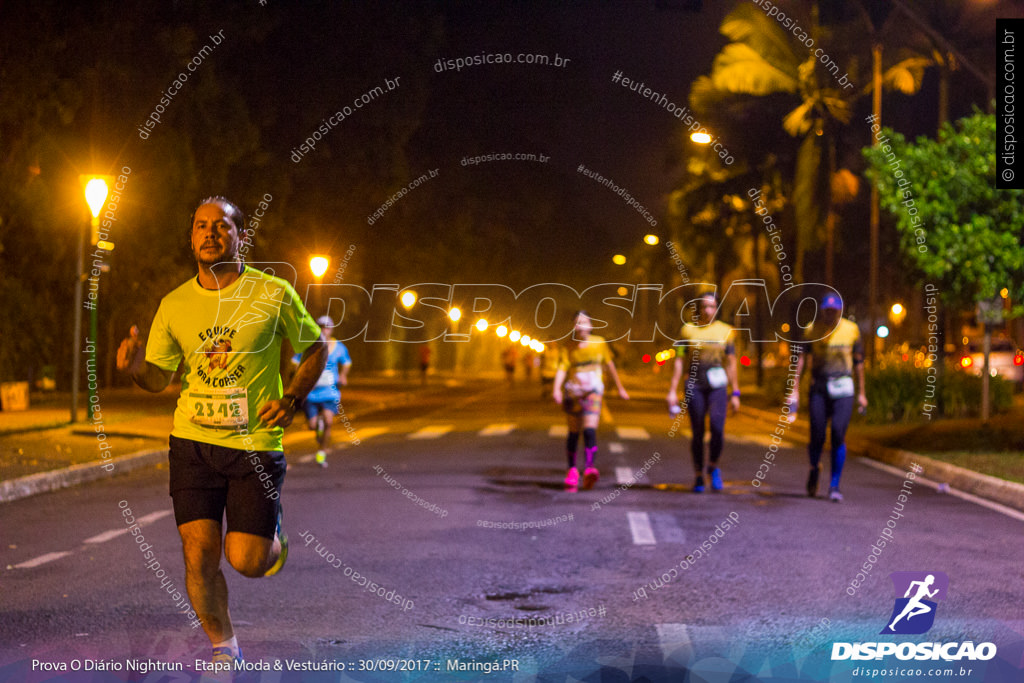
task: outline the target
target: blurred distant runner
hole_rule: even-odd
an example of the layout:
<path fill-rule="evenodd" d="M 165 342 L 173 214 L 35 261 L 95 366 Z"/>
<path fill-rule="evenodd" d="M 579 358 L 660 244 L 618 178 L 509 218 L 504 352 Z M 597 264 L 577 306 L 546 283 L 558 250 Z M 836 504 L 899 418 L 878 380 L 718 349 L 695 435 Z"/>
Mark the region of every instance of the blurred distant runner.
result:
<path fill-rule="evenodd" d="M 426 384 L 431 358 L 432 352 L 429 346 L 424 344 L 419 347 L 418 351 L 421 376 L 421 384 Z"/>
<path fill-rule="evenodd" d="M 222 524 L 226 512 L 227 528 L 222 547 L 230 565 L 247 578 L 271 576 L 284 567 L 289 545 L 281 526 L 280 492 L 286 468 L 282 445 L 283 428 L 291 423 L 299 400 L 314 386 L 326 363 L 327 348 L 314 321 L 288 282 L 241 264 L 238 254 L 244 217 L 238 206 L 220 196 L 203 200 L 194 212 L 190 227 L 190 244 L 199 273 L 163 298 L 152 324 L 144 353 L 136 327 L 118 349 L 117 368 L 128 371 L 138 386 L 155 393 L 165 389 L 180 364 L 182 368 L 181 391 L 170 436 L 169 477 L 176 523 L 182 540 L 187 592 L 213 648 L 212 662 L 229 670 L 243 659 L 229 614 L 227 585 L 221 568 Z M 280 373 L 281 344 L 286 337 L 303 358 L 286 392 L 282 393 Z"/>
<path fill-rule="evenodd" d="M 318 447 L 315 458 L 318 465 L 327 468 L 326 451 L 331 441 L 331 433 L 334 417 L 337 413 L 341 397 L 340 388 L 348 385 L 348 374 L 352 363 L 347 347 L 341 342 L 331 337 L 335 322 L 327 315 L 316 320 L 328 345 L 328 358 L 324 369 L 314 387 L 306 397 L 303 406 L 309 428 L 316 431 Z M 301 363 L 301 355 L 296 355 L 293 359 L 294 363 Z"/>
<path fill-rule="evenodd" d="M 689 356 L 689 367 L 684 392 L 692 429 L 691 452 L 696 477 L 693 492 L 700 493 L 705 490 L 704 469 L 704 441 L 705 419 L 709 418 L 711 435 L 707 471 L 713 491 L 720 491 L 724 488 L 718 463 L 724 446 L 724 429 L 727 407 L 731 406 L 734 412 L 740 408 L 740 397 L 735 350 L 732 339 L 733 327 L 715 319 L 717 300 L 714 294 L 708 293 L 699 298 L 698 325 L 685 323 L 681 330 L 670 388 L 667 397 L 670 408 L 678 405 L 677 389 L 684 369 L 684 357 Z M 733 390 L 728 393 L 729 384 Z"/>
<path fill-rule="evenodd" d="M 810 436 L 808 451 L 811 467 L 807 482 L 807 494 L 814 498 L 817 494 L 821 459 L 829 420 L 831 419 L 831 476 L 829 498 L 834 502 L 841 502 L 840 481 L 846 455 L 845 436 L 852 414 L 855 396 L 860 410 L 865 410 L 868 404 L 864 381 L 864 355 L 860 332 L 856 323 L 841 317 L 843 302 L 837 294 L 827 294 L 820 300 L 821 317 L 817 318 L 805 338 L 811 340 L 796 348 L 801 351 L 797 364 L 795 381 L 797 388 L 806 362 L 811 364 L 812 382 L 808 395 L 808 405 L 810 421 Z M 790 413 L 795 415 L 799 396 L 794 391 Z"/>
<path fill-rule="evenodd" d="M 551 345 L 547 345 L 541 355 L 541 360 L 540 373 L 542 386 L 541 393 L 541 397 L 545 399 L 551 395 L 554 381 L 557 371 L 559 359 L 559 350 L 557 346 Z"/>
<path fill-rule="evenodd" d="M 518 351 L 515 343 L 510 342 L 502 354 L 502 361 L 505 369 L 507 381 L 510 385 L 514 384 L 515 372 L 516 365 L 518 358 Z"/>
<path fill-rule="evenodd" d="M 555 402 L 562 405 L 567 416 L 568 434 L 566 447 L 568 464 L 565 486 L 568 491 L 576 491 L 579 486 L 579 473 L 576 467 L 576 456 L 581 428 L 583 433 L 585 450 L 585 466 L 582 489 L 591 489 L 600 477 L 594 462 L 597 451 L 596 432 L 599 422 L 604 387 L 601 367 L 606 366 L 620 397 L 628 400 L 629 397 L 620 380 L 613 361 L 610 349 L 602 337 L 590 334 L 593 325 L 587 312 L 581 311 L 575 315 L 573 337 L 562 350 L 554 382 L 552 395 Z"/>

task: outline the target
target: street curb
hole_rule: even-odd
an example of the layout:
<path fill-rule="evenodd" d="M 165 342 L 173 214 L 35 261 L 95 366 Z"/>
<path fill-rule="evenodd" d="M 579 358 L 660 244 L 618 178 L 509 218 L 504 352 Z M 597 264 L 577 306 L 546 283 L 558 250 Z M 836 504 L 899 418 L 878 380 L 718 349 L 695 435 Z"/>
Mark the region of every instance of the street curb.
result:
<path fill-rule="evenodd" d="M 963 468 L 909 451 L 886 447 L 862 438 L 854 438 L 847 441 L 849 449 L 874 460 L 892 465 L 908 471 L 912 463 L 920 464 L 929 479 L 966 493 L 995 502 L 1020 511 L 1024 511 L 1024 484 L 1013 482 Z M 779 415 L 758 409 L 742 406 L 740 410 L 756 418 L 777 422 Z M 802 425 L 795 431 L 806 437 Z M 793 424 L 790 429 L 798 425 Z"/>
<path fill-rule="evenodd" d="M 6 481 L 0 481 L 0 504 L 112 476 L 118 471 L 125 472 L 166 461 L 168 450 L 164 449 L 144 451 L 122 456 L 111 461 L 101 460 L 79 464 L 56 470 L 38 473 Z M 389 399 L 372 404 L 360 409 L 357 417 L 381 411 L 395 406 L 411 402 L 417 392 L 405 392 Z M 285 440 L 293 443 L 306 435 L 294 432 L 283 436 Z M 109 467 L 112 461 L 114 465 L 114 471 L 108 471 L 102 468 Z"/>
<path fill-rule="evenodd" d="M 1017 510 L 1024 512 L 1024 485 L 969 470 L 908 451 L 885 447 L 868 441 L 858 440 L 857 448 L 873 459 L 907 470 L 913 462 L 924 468 L 922 474 L 932 480 L 963 492 L 998 503 Z"/>
<path fill-rule="evenodd" d="M 71 466 L 57 470 L 30 475 L 11 480 L 0 482 L 0 503 L 7 502 L 88 482 L 111 476 L 119 470 L 125 472 L 165 461 L 168 453 L 167 448 L 159 450 L 143 451 L 107 461 L 100 460 Z M 112 472 L 105 469 L 113 465 Z"/>

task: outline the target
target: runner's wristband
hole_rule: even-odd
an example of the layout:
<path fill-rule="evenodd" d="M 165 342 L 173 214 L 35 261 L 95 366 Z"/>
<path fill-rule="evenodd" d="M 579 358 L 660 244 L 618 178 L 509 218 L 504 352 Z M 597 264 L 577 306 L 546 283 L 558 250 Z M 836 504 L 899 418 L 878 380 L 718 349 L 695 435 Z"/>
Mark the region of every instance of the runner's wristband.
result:
<path fill-rule="evenodd" d="M 732 392 L 731 396 L 733 397 L 737 397 L 737 398 L 741 396 L 741 394 L 739 390 L 736 390 Z"/>
<path fill-rule="evenodd" d="M 292 412 L 296 412 L 298 405 L 298 397 L 293 394 L 287 393 L 282 396 L 282 400 L 289 399 L 290 406 Z"/>

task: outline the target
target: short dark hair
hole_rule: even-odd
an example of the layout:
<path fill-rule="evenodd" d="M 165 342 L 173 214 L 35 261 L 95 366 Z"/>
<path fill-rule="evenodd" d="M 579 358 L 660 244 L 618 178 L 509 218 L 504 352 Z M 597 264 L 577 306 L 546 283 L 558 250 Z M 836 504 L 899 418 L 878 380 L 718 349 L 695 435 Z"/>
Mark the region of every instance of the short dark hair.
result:
<path fill-rule="evenodd" d="M 220 203 L 229 207 L 232 211 L 232 219 L 240 233 L 245 230 L 245 217 L 244 213 L 237 204 L 222 196 L 218 195 L 208 197 L 200 201 L 192 212 L 188 227 L 189 235 L 191 235 L 195 219 L 195 215 L 199 208 L 205 205 L 213 203 Z"/>

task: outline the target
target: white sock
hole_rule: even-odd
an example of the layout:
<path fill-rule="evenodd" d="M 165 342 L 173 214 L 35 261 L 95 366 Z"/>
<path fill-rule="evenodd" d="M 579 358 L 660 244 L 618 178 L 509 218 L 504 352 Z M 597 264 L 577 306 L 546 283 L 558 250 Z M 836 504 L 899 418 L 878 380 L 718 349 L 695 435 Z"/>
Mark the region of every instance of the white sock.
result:
<path fill-rule="evenodd" d="M 232 636 L 230 639 L 213 644 L 213 648 L 224 647 L 228 647 L 234 656 L 239 656 L 240 650 L 236 636 Z"/>

